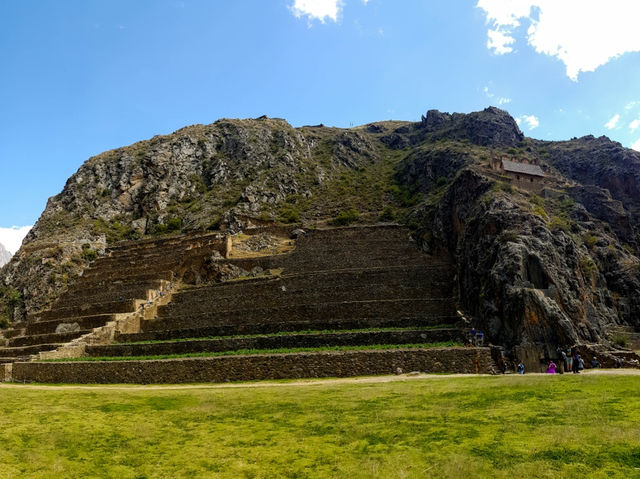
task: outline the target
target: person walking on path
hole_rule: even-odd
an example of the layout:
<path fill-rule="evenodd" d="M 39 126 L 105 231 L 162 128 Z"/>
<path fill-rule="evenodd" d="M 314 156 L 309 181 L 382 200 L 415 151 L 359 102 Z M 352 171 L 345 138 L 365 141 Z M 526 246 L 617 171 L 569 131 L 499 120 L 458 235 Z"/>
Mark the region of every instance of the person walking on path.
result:
<path fill-rule="evenodd" d="M 518 374 L 524 375 L 525 373 L 525 367 L 521 360 L 517 366 L 517 370 Z"/>

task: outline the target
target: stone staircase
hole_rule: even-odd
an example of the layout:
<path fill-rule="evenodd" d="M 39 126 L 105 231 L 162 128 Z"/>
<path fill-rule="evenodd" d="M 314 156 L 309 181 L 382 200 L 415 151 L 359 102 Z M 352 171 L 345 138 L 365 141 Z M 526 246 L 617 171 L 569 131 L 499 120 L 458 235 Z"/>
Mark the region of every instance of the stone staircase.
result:
<path fill-rule="evenodd" d="M 39 353 L 39 359 L 74 356 L 73 360 L 50 362 L 39 360 L 14 362 L 11 371 L 13 381 L 170 383 L 380 374 L 417 370 L 428 372 L 494 372 L 489 348 L 432 347 L 442 342 L 464 343 L 464 333 L 457 325 L 453 281 L 454 269 L 448 257 L 432 257 L 422 254 L 409 239 L 408 229 L 394 225 L 309 230 L 295 239 L 295 250 L 285 254 L 237 255 L 220 236 L 190 235 L 167 240 L 130 243 L 111 248 L 108 257 L 96 261 L 74 288 L 34 322 L 13 333 L 2 353 L 7 359 Z M 235 280 L 199 285 L 181 285 L 150 313 L 139 308 L 153 298 L 154 290 L 166 288 L 176 279 L 200 277 L 211 265 L 248 273 Z M 95 341 L 88 332 L 128 315 L 132 318 L 125 327 L 114 326 L 111 335 L 97 334 Z M 265 234 L 277 235 L 288 240 L 291 228 L 268 228 L 245 232 L 250 235 Z M 78 331 L 60 333 L 57 324 L 77 324 Z M 74 339 L 74 348 L 61 345 Z M 20 346 L 20 354 L 7 352 Z"/>

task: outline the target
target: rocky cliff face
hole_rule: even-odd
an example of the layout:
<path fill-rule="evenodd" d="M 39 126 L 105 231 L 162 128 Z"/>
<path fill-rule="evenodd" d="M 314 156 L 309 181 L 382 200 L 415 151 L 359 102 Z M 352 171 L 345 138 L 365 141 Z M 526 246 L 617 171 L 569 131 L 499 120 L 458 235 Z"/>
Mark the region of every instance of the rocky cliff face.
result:
<path fill-rule="evenodd" d="M 324 223 L 333 219 L 364 222 L 395 221 L 408 223 L 425 252 L 452 254 L 457 261 L 458 307 L 488 334 L 488 340 L 505 346 L 515 353 L 525 347 L 551 355 L 555 347 L 581 342 L 606 342 L 609 329 L 617 325 L 640 327 L 640 264 L 637 240 L 640 211 L 640 155 L 604 138 L 587 137 L 564 142 L 542 142 L 525 138 L 512 118 L 503 110 L 492 108 L 466 115 L 429 111 L 420 122 L 381 122 L 346 130 L 321 126 L 294 128 L 283 120 L 264 118 L 253 120 L 222 120 L 210 125 L 197 125 L 90 158 L 68 181 L 62 192 L 51 200 L 20 251 L 0 273 L 3 294 L 13 298 L 10 320 L 20 320 L 56 297 L 106 245 L 120 240 L 202 229 L 239 229 L 248 225 L 278 222 Z M 546 185 L 535 193 L 514 187 L 509 178 L 490 168 L 490 159 L 496 155 L 539 163 L 548 174 Z"/>
<path fill-rule="evenodd" d="M 11 254 L 6 250 L 4 246 L 0 243 L 0 267 L 4 265 L 9 262 L 11 258 Z"/>

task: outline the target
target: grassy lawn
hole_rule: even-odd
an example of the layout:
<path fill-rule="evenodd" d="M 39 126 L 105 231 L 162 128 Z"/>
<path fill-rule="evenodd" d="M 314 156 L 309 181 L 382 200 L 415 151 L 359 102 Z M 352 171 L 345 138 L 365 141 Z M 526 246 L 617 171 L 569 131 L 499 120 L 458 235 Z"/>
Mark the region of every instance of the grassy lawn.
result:
<path fill-rule="evenodd" d="M 387 382 L 353 383 L 314 381 L 310 386 L 288 382 L 272 385 L 227 388 L 213 387 L 164 389 L 148 387 L 91 387 L 67 389 L 0 386 L 0 477 L 71 478 L 294 477 L 382 478 L 469 477 L 529 478 L 640 477 L 640 376 L 583 375 L 575 376 L 440 377 Z"/>

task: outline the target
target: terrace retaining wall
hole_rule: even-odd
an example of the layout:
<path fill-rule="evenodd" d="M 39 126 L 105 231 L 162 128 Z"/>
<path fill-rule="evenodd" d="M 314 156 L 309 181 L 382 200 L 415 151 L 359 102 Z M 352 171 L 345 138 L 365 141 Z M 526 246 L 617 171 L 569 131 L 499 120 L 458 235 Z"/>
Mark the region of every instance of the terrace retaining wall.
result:
<path fill-rule="evenodd" d="M 134 383 L 138 384 L 216 382 L 297 378 L 339 377 L 396 374 L 399 368 L 402 372 L 419 371 L 429 373 L 476 373 L 495 374 L 494 367 L 489 348 L 441 348 L 351 351 L 262 355 L 228 356 L 145 361 L 81 362 L 39 362 L 17 363 L 13 364 L 12 379 L 19 382 L 64 383 Z"/>

